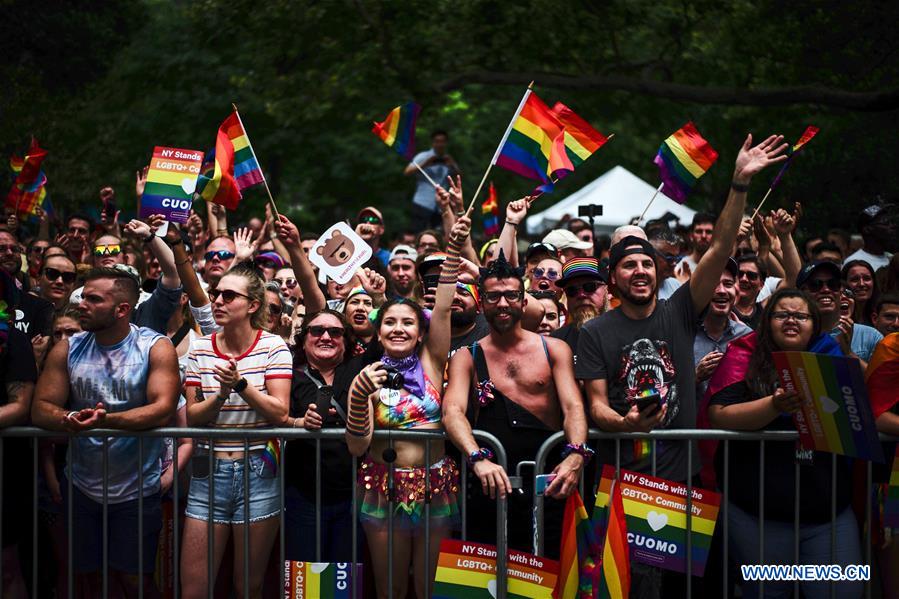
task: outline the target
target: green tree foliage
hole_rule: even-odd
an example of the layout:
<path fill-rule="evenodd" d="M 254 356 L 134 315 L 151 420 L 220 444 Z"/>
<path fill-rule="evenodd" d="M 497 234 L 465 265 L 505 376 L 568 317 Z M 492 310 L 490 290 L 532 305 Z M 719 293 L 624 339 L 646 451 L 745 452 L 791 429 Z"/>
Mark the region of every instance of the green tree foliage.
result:
<path fill-rule="evenodd" d="M 529 79 L 536 79 L 536 93 L 549 103 L 560 99 L 614 139 L 542 203 L 563 197 L 618 163 L 652 183 L 658 179 L 652 159 L 662 139 L 691 118 L 722 155 L 689 202 L 696 208 L 716 208 L 726 191 L 736 150 L 746 133 L 780 132 L 794 141 L 808 123 L 821 126 L 821 133 L 803 152 L 771 200 L 771 208 L 800 200 L 807 205 L 806 229 L 853 222 L 860 208 L 877 196 L 895 197 L 897 77 L 896 5 L 825 1 L 535 0 L 525 3 L 500 3 L 483 0 L 334 0 L 327 2 L 212 0 L 186 3 L 148 0 L 141 2 L 4 2 L 4 52 L 0 151 L 20 153 L 33 133 L 50 152 L 45 166 L 56 207 L 95 203 L 99 187 L 111 183 L 119 192 L 120 204 L 133 206 L 133 176 L 157 144 L 206 150 L 213 146 L 216 128 L 236 101 L 280 208 L 307 228 L 322 228 L 372 202 L 384 208 L 389 227 L 404 222 L 413 182 L 402 176 L 403 161 L 368 131 L 398 103 L 414 98 L 423 105 L 417 144 L 426 148 L 431 128 L 450 130 L 451 152 L 463 169 L 467 194 L 472 194 Z M 533 184 L 498 169 L 492 176 L 503 200 L 529 192 Z M 237 220 L 262 209 L 264 190 L 249 189 Z M 752 197 L 761 198 L 767 177 L 753 185 Z"/>

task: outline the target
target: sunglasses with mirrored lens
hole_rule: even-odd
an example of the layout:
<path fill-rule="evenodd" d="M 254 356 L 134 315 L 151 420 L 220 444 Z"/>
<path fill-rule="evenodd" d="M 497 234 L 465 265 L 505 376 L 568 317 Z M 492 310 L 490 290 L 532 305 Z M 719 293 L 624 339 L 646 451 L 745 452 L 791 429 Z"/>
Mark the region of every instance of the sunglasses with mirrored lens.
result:
<path fill-rule="evenodd" d="M 538 279 L 543 278 L 552 281 L 559 279 L 560 274 L 557 270 L 553 269 L 534 268 L 532 272 L 533 273 L 533 277 Z"/>
<path fill-rule="evenodd" d="M 578 296 L 583 291 L 584 294 L 589 295 L 600 289 L 601 284 L 596 282 L 588 282 L 581 285 L 569 285 L 565 287 L 565 292 L 566 296 L 572 298 Z"/>
<path fill-rule="evenodd" d="M 204 255 L 205 261 L 211 261 L 216 257 L 222 261 L 234 258 L 235 254 L 227 250 L 220 250 L 216 251 L 207 251 Z"/>
<path fill-rule="evenodd" d="M 361 223 L 377 225 L 381 224 L 381 219 L 376 216 L 372 215 L 367 215 L 360 218 Z"/>
<path fill-rule="evenodd" d="M 96 245 L 93 250 L 94 255 L 99 257 L 100 256 L 108 255 L 113 256 L 117 255 L 121 253 L 121 249 L 120 244 L 112 244 L 108 245 Z"/>
<path fill-rule="evenodd" d="M 44 276 L 50 281 L 54 281 L 62 277 L 63 284 L 71 284 L 75 282 L 77 275 L 75 272 L 66 272 L 50 267 L 44 268 Z"/>
<path fill-rule="evenodd" d="M 345 330 L 341 327 L 329 327 L 317 325 L 308 326 L 307 333 L 313 337 L 322 337 L 327 332 L 330 337 L 336 339 L 344 336 Z"/>
<path fill-rule="evenodd" d="M 290 289 L 295 288 L 298 284 L 296 279 L 292 278 L 287 278 L 283 279 L 277 278 L 272 278 L 273 282 L 274 282 L 280 286 L 283 285 Z"/>
<path fill-rule="evenodd" d="M 806 283 L 806 286 L 811 292 L 816 293 L 821 291 L 825 286 L 832 291 L 840 291 L 842 287 L 842 280 L 838 277 L 827 279 L 814 279 Z"/>
<path fill-rule="evenodd" d="M 209 289 L 208 294 L 211 301 L 215 302 L 220 295 L 226 305 L 232 302 L 238 297 L 242 297 L 247 299 L 251 299 L 247 295 L 231 290 L 223 290 L 221 291 L 213 289 Z"/>

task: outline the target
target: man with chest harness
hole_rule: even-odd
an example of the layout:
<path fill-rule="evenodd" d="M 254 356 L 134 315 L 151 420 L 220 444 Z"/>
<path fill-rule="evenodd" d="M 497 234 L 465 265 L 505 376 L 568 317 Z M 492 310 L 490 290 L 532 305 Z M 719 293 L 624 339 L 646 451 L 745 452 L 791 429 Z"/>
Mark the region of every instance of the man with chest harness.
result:
<path fill-rule="evenodd" d="M 587 426 L 580 392 L 574 378 L 572 352 L 563 341 L 544 337 L 521 328 L 520 321 L 526 302 L 521 269 L 512 267 L 502 255 L 489 269 L 482 269 L 479 287 L 485 315 L 490 327 L 489 335 L 470 347 L 459 350 L 450 361 L 448 381 L 443 406 L 443 422 L 449 437 L 467 459 L 472 472 L 480 482 L 483 493 L 475 491 L 469 494 L 468 529 L 471 540 L 494 543 L 496 509 L 492 499 L 508 495 L 509 547 L 530 552 L 533 546 L 532 489 L 529 477 L 525 476 L 524 493 L 513 493 L 507 472 L 492 461 L 492 451 L 478 446 L 471 429 L 484 430 L 495 435 L 506 449 L 510 470 L 520 462 L 533 460 L 539 448 L 547 438 L 564 427 L 568 443 L 560 454 L 555 450 L 550 457 L 555 477 L 546 489 L 546 496 L 561 500 L 576 489 L 581 471 L 592 453 L 585 445 Z M 546 548 L 548 557 L 558 555 L 563 501 L 547 501 L 545 514 Z"/>

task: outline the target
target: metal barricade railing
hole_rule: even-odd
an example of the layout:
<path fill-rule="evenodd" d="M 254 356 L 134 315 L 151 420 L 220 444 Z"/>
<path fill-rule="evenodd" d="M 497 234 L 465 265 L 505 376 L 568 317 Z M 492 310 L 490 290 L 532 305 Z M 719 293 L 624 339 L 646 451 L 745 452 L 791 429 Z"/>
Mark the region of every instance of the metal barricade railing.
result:
<path fill-rule="evenodd" d="M 759 549 L 758 564 L 765 564 L 764 532 L 765 528 L 765 442 L 795 442 L 800 438 L 797 431 L 737 431 L 705 429 L 659 430 L 646 433 L 612 433 L 590 428 L 588 440 L 615 441 L 615 473 L 620 474 L 621 464 L 620 444 L 622 440 L 651 440 L 651 474 L 656 476 L 656 441 L 681 441 L 687 444 L 687 473 L 693 473 L 693 441 L 712 440 L 723 442 L 723 481 L 719 481 L 722 493 L 721 507 L 718 519 L 723 541 L 722 568 L 722 596 L 729 596 L 728 574 L 729 562 L 728 512 L 730 473 L 730 442 L 735 441 L 759 441 Z M 566 439 L 564 432 L 558 432 L 549 437 L 541 446 L 533 462 L 522 462 L 533 466 L 534 488 L 533 496 L 535 520 L 533 552 L 537 555 L 544 555 L 544 497 L 536 492 L 536 477 L 543 473 L 552 451 Z M 872 464 L 869 460 L 866 464 L 865 487 L 865 523 L 862 542 L 864 563 L 870 566 L 872 562 L 871 532 L 872 516 L 871 510 Z M 837 466 L 840 456 L 831 454 L 831 498 L 830 555 L 831 563 L 835 563 L 836 544 Z M 800 484 L 801 468 L 798 460 L 794 466 L 794 539 L 793 550 L 794 564 L 800 564 Z M 687 476 L 684 482 L 687 488 L 686 499 L 686 572 L 692 572 L 692 476 Z M 692 595 L 692 576 L 685 576 L 687 598 Z M 865 596 L 871 598 L 873 582 L 869 580 L 865 582 Z M 881 434 L 880 441 L 897 442 L 897 438 Z M 799 580 L 794 582 L 794 595 L 799 596 Z M 831 597 L 835 592 L 835 582 L 830 580 Z M 758 590 L 763 593 L 764 585 L 762 581 Z M 583 472 L 580 490 L 583 496 Z M 597 459 L 602 462 L 602 457 L 598 452 Z"/>
<path fill-rule="evenodd" d="M 285 467 L 290 457 L 285 441 L 300 440 L 314 441 L 316 446 L 315 489 L 315 557 L 320 562 L 322 546 L 321 441 L 344 441 L 344 429 L 327 429 L 316 431 L 292 428 L 242 430 L 168 427 L 144 431 L 97 429 L 80 433 L 63 433 L 31 427 L 13 427 L 0 430 L 0 479 L 3 475 L 4 440 L 8 438 L 32 438 L 33 498 L 31 553 L 31 592 L 36 597 L 40 585 L 38 565 L 38 453 L 40 439 L 67 439 L 71 453 L 78 450 L 72 439 L 80 437 L 103 438 L 102 550 L 101 595 L 106 598 L 109 593 L 108 513 L 109 439 L 131 437 L 138 439 L 138 465 L 142 466 L 145 452 L 144 439 L 171 438 L 173 443 L 172 458 L 173 478 L 172 495 L 175 524 L 173 539 L 173 561 L 174 597 L 180 597 L 180 531 L 177 524 L 180 513 L 181 493 L 179 475 L 186 467 L 178 459 L 178 438 L 189 438 L 194 440 L 239 439 L 243 441 L 244 535 L 234 543 L 242 542 L 244 559 L 242 564 L 243 594 L 248 597 L 250 580 L 249 561 L 249 449 L 251 441 L 277 438 L 281 444 L 279 505 L 280 509 L 279 574 L 279 589 L 284 589 L 285 537 Z M 505 497 L 496 499 L 497 516 L 496 597 L 502 599 L 506 597 L 507 529 L 507 507 Z M 213 597 L 216 575 L 214 568 L 215 534 L 213 526 L 215 457 L 211 446 L 208 455 L 208 493 L 209 517 L 207 527 L 207 596 Z M 66 473 L 67 490 L 66 497 L 67 588 L 69 597 L 73 597 L 75 588 L 73 542 L 74 529 L 72 460 L 67 460 Z M 431 464 L 431 441 L 447 440 L 443 431 L 423 431 L 391 430 L 373 432 L 376 438 L 425 441 L 425 464 Z M 359 459 L 352 457 L 352 503 L 353 517 L 351 549 L 354 564 L 360 554 L 358 550 L 359 502 L 356 478 Z M 143 529 L 144 497 L 141 491 L 138 495 L 138 597 L 143 597 Z M 486 432 L 473 430 L 474 437 L 494 450 L 496 463 L 508 470 L 506 451 L 497 438 Z M 425 572 L 430 572 L 430 476 L 425 476 Z M 458 498 L 462 515 L 462 536 L 465 541 L 466 487 L 467 464 L 462 459 Z M 392 528 L 393 508 L 388 511 L 388 590 L 393 595 L 392 564 Z M 351 587 L 358 590 L 357 568 L 351 567 Z M 138 489 L 143 489 L 143 469 L 138 466 Z M 4 489 L 0 494 L 0 511 L 3 507 Z M 0 560 L 0 581 L 3 581 L 3 566 Z M 2 519 L 0 519 L 0 541 L 3 537 Z M 391 463 L 389 469 L 391 482 L 394 467 Z"/>

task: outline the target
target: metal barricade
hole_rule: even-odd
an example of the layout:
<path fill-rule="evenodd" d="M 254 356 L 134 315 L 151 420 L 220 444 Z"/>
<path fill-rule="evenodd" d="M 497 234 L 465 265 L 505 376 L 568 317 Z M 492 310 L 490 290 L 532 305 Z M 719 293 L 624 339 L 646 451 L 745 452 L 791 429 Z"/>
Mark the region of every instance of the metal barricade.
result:
<path fill-rule="evenodd" d="M 63 433 L 31 427 L 13 427 L 0 430 L 0 479 L 3 475 L 4 439 L 9 438 L 31 438 L 33 443 L 31 460 L 34 476 L 31 482 L 33 491 L 31 593 L 36 596 L 40 587 L 38 564 L 38 449 L 40 439 L 68 438 L 70 452 L 78 452 L 72 440 L 79 437 L 103 438 L 102 471 L 103 475 L 101 596 L 107 598 L 109 591 L 109 439 L 129 437 L 138 439 L 138 464 L 143 465 L 145 439 L 171 438 L 173 442 L 172 462 L 173 474 L 172 498 L 175 517 L 173 556 L 174 597 L 180 597 L 180 531 L 177 524 L 182 501 L 179 474 L 186 468 L 178 460 L 178 438 L 198 440 L 238 439 L 243 442 L 244 535 L 233 542 L 242 544 L 244 560 L 242 564 L 243 594 L 248 597 L 250 580 L 249 559 L 249 448 L 251 442 L 276 438 L 281 442 L 280 491 L 279 589 L 284 589 L 285 537 L 285 467 L 290 457 L 285 441 L 300 440 L 315 441 L 316 462 L 315 473 L 315 557 L 320 562 L 322 546 L 321 441 L 344 441 L 344 429 L 326 429 L 317 431 L 289 428 L 243 430 L 171 427 L 142 431 L 98 429 L 80 433 Z M 504 599 L 506 595 L 507 533 L 507 507 L 505 498 L 496 498 L 497 520 L 496 597 Z M 211 446 L 208 455 L 208 510 L 207 579 L 208 597 L 213 598 L 216 575 L 213 561 L 215 542 L 213 521 L 215 458 Z M 68 597 L 73 597 L 75 588 L 73 544 L 74 529 L 72 460 L 67 460 L 66 474 L 67 492 L 66 512 L 67 574 Z M 389 431 L 374 431 L 374 437 L 395 440 L 440 441 L 448 439 L 441 430 L 420 431 L 394 430 Z M 358 557 L 359 502 L 356 481 L 358 458 L 352 458 L 353 471 L 352 500 L 353 518 L 351 552 L 354 563 Z M 138 597 L 143 597 L 143 528 L 144 496 L 138 493 Z M 490 433 L 474 430 L 474 437 L 494 450 L 496 463 L 507 469 L 507 456 L 502 444 Z M 425 475 L 425 565 L 425 572 L 430 572 L 430 477 Z M 462 460 L 458 499 L 463 517 L 462 537 L 465 541 L 466 481 L 467 465 Z M 392 508 L 388 520 L 388 592 L 393 595 L 392 564 Z M 357 568 L 351 567 L 352 589 L 358 589 Z M 425 463 L 431 464 L 431 443 L 425 442 Z M 143 469 L 138 467 L 138 488 L 143 489 Z M 0 541 L 3 537 L 2 519 L 0 519 Z M 0 493 L 0 510 L 3 506 L 3 493 Z M 4 575 L 0 561 L 0 581 Z M 393 463 L 388 469 L 393 475 Z M 390 506 L 396 502 L 390 497 Z"/>
<path fill-rule="evenodd" d="M 765 564 L 764 544 L 765 522 L 765 477 L 764 460 L 766 442 L 795 442 L 800 438 L 797 431 L 737 431 L 705 429 L 659 430 L 646 433 L 612 433 L 590 428 L 587 439 L 594 440 L 615 441 L 615 463 L 616 474 L 620 473 L 621 465 L 620 444 L 622 440 L 650 440 L 652 444 L 651 474 L 656 475 L 656 441 L 681 441 L 687 443 L 687 472 L 693 472 L 693 440 L 716 440 L 723 443 L 724 470 L 721 485 L 722 499 L 717 525 L 721 527 L 723 542 L 722 579 L 722 596 L 729 596 L 728 573 L 729 562 L 728 511 L 730 475 L 730 443 L 734 441 L 759 441 L 760 470 L 758 475 L 759 507 L 759 549 L 758 564 Z M 540 448 L 533 463 L 535 528 L 534 554 L 544 555 L 544 496 L 536 494 L 536 476 L 543 473 L 551 452 L 566 439 L 563 431 L 548 438 Z M 866 497 L 865 522 L 863 534 L 863 556 L 865 564 L 871 566 L 871 522 L 872 463 L 867 461 L 865 480 Z M 830 558 L 834 564 L 837 542 L 836 533 L 837 461 L 841 456 L 831 455 L 831 495 Z M 800 548 L 800 464 L 795 462 L 794 537 L 793 550 L 794 564 L 799 564 Z M 692 572 L 692 476 L 686 478 L 686 572 Z M 692 576 L 685 576 L 687 597 L 692 596 Z M 871 598 L 872 580 L 865 581 L 865 596 Z M 880 441 L 895 442 L 899 439 L 881 434 Z M 798 580 L 794 584 L 794 593 L 798 597 L 800 584 Z M 837 587 L 831 579 L 830 590 L 832 597 Z M 764 591 L 764 582 L 760 583 L 760 592 Z M 597 455 L 597 462 L 603 462 L 602 456 Z M 583 495 L 583 472 L 580 489 Z"/>

